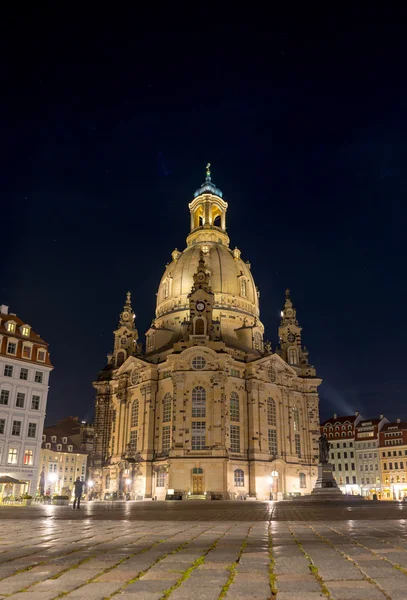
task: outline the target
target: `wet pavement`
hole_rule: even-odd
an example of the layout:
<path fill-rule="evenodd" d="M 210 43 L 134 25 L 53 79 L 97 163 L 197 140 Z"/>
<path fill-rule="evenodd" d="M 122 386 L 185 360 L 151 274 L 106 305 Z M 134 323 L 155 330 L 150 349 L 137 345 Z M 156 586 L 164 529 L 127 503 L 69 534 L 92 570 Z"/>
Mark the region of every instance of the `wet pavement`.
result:
<path fill-rule="evenodd" d="M 0 598 L 7 597 L 13 600 L 50 600 L 57 598 L 97 600 L 116 598 L 122 600 L 242 599 L 311 600 L 326 598 L 345 600 L 407 599 L 407 506 L 396 503 L 364 503 L 357 506 L 283 503 L 237 502 L 188 502 L 172 503 L 151 502 L 129 503 L 85 503 L 79 512 L 69 507 L 48 506 L 14 507 L 0 506 Z"/>

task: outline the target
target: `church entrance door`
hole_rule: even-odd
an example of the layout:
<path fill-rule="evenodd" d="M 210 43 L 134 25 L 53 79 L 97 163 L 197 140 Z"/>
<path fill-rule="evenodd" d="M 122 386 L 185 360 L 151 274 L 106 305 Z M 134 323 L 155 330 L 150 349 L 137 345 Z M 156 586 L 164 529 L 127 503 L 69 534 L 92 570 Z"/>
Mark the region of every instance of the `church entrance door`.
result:
<path fill-rule="evenodd" d="M 203 475 L 195 475 L 194 473 L 193 478 L 193 494 L 196 495 L 202 495 L 204 492 L 203 479 Z"/>

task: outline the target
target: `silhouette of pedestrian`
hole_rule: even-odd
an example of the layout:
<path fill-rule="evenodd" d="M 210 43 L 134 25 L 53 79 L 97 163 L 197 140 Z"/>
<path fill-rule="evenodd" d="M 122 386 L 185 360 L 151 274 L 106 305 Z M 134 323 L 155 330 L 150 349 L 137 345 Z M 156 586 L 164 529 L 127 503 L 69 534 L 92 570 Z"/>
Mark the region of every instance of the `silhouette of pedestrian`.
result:
<path fill-rule="evenodd" d="M 78 510 L 80 507 L 80 502 L 83 490 L 84 483 L 81 481 L 80 477 L 77 477 L 77 478 L 74 485 L 75 489 L 75 496 L 73 505 L 73 509 L 77 508 Z"/>

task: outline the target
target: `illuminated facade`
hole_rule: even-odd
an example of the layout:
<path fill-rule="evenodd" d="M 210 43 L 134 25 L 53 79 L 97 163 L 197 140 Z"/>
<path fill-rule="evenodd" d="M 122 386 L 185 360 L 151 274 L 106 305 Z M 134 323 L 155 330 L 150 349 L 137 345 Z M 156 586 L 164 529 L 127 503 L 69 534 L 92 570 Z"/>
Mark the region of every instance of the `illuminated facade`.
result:
<path fill-rule="evenodd" d="M 180 497 L 240 498 L 247 497 L 261 499 L 280 498 L 285 494 L 310 493 L 316 478 L 319 429 L 318 388 L 321 381 L 308 361 L 308 354 L 301 340 L 301 331 L 288 289 L 281 317 L 278 348 L 273 352 L 269 343 L 264 340 L 264 325 L 260 319 L 259 296 L 249 262 L 243 260 L 239 249 L 230 250 L 226 222 L 227 204 L 213 183 L 208 169 L 205 183 L 196 191 L 190 205 L 190 230 L 185 251 L 174 250 L 158 288 L 155 319 L 146 334 L 146 351 L 142 353 L 129 293 L 114 334 L 114 348 L 96 382 L 95 450 L 90 473 L 97 494 L 103 497 L 107 493 L 128 494 L 134 498 L 164 498 L 173 493 Z"/>
<path fill-rule="evenodd" d="M 374 494 L 378 496 L 381 492 L 380 467 L 379 442 L 379 434 L 382 428 L 388 421 L 382 414 L 381 417 L 367 420 L 361 420 L 355 428 L 355 440 L 356 462 L 358 476 L 357 481 L 360 488 L 360 492 L 362 496 L 372 498 Z"/>
<path fill-rule="evenodd" d="M 381 498 L 385 500 L 401 500 L 407 496 L 407 423 L 398 419 L 398 421 L 384 424 L 379 434 L 379 447 L 381 480 Z"/>
<path fill-rule="evenodd" d="M 85 482 L 87 463 L 87 453 L 68 436 L 65 431 L 54 427 L 46 427 L 42 436 L 41 459 L 41 468 L 44 493 L 51 496 L 55 495 L 72 495 L 75 480 L 79 477 Z"/>

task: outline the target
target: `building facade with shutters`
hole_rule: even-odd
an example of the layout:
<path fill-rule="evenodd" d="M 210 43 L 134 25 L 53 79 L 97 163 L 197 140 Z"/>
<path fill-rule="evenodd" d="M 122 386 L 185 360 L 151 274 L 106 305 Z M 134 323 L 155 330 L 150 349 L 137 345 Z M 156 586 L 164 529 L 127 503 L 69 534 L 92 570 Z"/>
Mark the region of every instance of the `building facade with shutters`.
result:
<path fill-rule="evenodd" d="M 35 495 L 38 485 L 41 443 L 47 403 L 49 375 L 52 368 L 47 344 L 31 327 L 16 315 L 8 312 L 8 307 L 1 304 L 0 309 L 0 474 L 10 476 L 22 482 L 20 487 L 15 488 L 16 492 Z"/>
<path fill-rule="evenodd" d="M 205 183 L 196 191 L 190 205 L 190 230 L 185 251 L 174 250 L 158 288 L 155 318 L 146 335 L 145 353 L 141 349 L 129 293 L 114 334 L 114 348 L 96 382 L 95 448 L 91 461 L 91 472 L 95 493 L 102 497 L 108 493 L 140 498 L 190 497 L 275 499 L 287 494 L 310 493 L 317 474 L 319 425 L 318 388 L 321 381 L 308 361 L 308 352 L 302 344 L 301 331 L 288 289 L 281 317 L 278 346 L 274 351 L 264 337 L 264 325 L 260 319 L 259 296 L 249 262 L 242 260 L 239 248 L 230 249 L 226 223 L 227 204 L 218 188 L 213 183 L 208 169 Z"/>
<path fill-rule="evenodd" d="M 407 495 L 407 422 L 397 419 L 397 421 L 384 424 L 380 431 L 379 436 L 380 472 L 381 484 L 380 498 L 386 500 L 403 500 Z"/>

